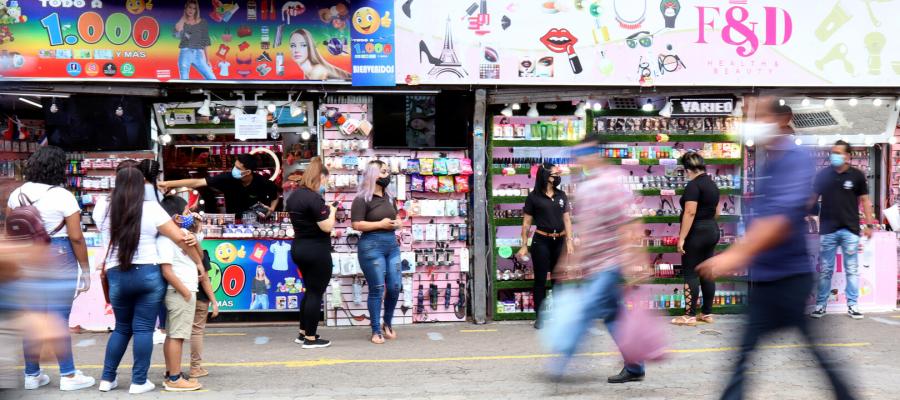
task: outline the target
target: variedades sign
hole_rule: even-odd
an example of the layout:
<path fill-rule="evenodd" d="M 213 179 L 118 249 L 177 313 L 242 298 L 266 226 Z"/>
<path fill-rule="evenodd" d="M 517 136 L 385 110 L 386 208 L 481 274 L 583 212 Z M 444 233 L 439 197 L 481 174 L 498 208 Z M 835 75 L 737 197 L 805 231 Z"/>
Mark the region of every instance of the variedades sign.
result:
<path fill-rule="evenodd" d="M 900 87 L 900 26 L 890 19 L 896 12 L 896 5 L 886 1 L 797 0 L 593 0 L 571 1 L 456 1 L 418 0 L 398 2 L 396 18 L 397 76 L 399 82 L 427 84 L 546 85 L 703 86 L 858 86 Z"/>
<path fill-rule="evenodd" d="M 350 39 L 352 27 L 350 2 L 341 0 L 290 1 L 272 0 L 184 0 L 172 1 L 150 0 L 0 0 L 0 75 L 4 79 L 67 79 L 83 81 L 110 79 L 164 81 L 175 80 L 277 81 L 351 81 Z"/>
<path fill-rule="evenodd" d="M 734 100 L 730 98 L 673 98 L 669 99 L 672 105 L 672 116 L 724 116 L 731 115 L 734 110 Z"/>

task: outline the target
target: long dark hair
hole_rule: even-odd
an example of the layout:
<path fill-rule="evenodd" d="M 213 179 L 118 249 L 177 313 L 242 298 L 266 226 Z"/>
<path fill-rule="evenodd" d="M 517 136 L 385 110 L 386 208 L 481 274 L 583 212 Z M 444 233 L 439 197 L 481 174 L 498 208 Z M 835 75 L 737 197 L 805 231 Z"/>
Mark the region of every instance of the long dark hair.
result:
<path fill-rule="evenodd" d="M 141 223 L 144 199 L 144 175 L 136 168 L 129 167 L 119 170 L 116 175 L 116 186 L 112 191 L 110 203 L 110 249 L 116 248 L 120 271 L 128 271 L 132 265 L 133 258 L 137 250 L 140 237 Z"/>
<path fill-rule="evenodd" d="M 550 178 L 552 174 L 552 170 L 556 165 L 549 163 L 544 163 L 539 166 L 535 175 L 535 180 L 534 193 L 545 193 Z"/>
<path fill-rule="evenodd" d="M 58 147 L 54 146 L 46 146 L 40 148 L 28 158 L 24 170 L 25 178 L 27 182 L 46 184 L 51 186 L 62 185 L 65 181 L 67 158 L 65 152 Z"/>
<path fill-rule="evenodd" d="M 154 193 L 156 197 L 157 202 L 160 202 L 159 191 L 155 189 L 156 183 L 160 174 L 161 170 L 160 163 L 155 160 L 143 159 L 138 163 L 137 167 L 147 182 L 154 186 Z"/>

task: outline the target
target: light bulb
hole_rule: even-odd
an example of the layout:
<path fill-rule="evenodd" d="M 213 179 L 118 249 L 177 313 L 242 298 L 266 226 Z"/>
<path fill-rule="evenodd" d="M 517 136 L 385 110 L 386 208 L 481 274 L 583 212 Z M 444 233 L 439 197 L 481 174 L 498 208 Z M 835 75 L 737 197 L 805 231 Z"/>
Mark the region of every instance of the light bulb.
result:
<path fill-rule="evenodd" d="M 598 112 L 603 110 L 602 103 L 598 102 L 595 102 L 592 107 L 593 111 Z"/>
<path fill-rule="evenodd" d="M 583 102 L 579 102 L 574 113 L 574 116 L 579 117 L 585 117 L 586 115 L 586 110 L 587 106 L 585 102 L 581 101 Z"/>
<path fill-rule="evenodd" d="M 219 116 L 218 115 L 214 117 L 213 116 L 212 123 L 215 124 L 220 124 L 221 120 Z"/>
<path fill-rule="evenodd" d="M 121 117 L 124 115 L 124 109 L 120 106 L 116 108 L 115 112 L 116 116 Z"/>
<path fill-rule="evenodd" d="M 273 124 L 271 128 L 270 135 L 270 137 L 274 140 L 276 140 L 280 138 L 280 133 L 278 129 L 278 125 L 277 124 Z"/>
<path fill-rule="evenodd" d="M 276 105 L 273 103 L 269 103 L 266 107 L 269 113 L 275 113 L 276 109 Z"/>
<path fill-rule="evenodd" d="M 802 141 L 799 137 L 795 139 L 795 144 L 798 146 L 802 145 Z"/>
<path fill-rule="evenodd" d="M 820 137 L 818 140 L 818 146 L 825 146 L 826 142 L 825 138 L 824 137 Z"/>
<path fill-rule="evenodd" d="M 809 98 L 805 98 L 801 101 L 801 105 L 805 107 L 810 105 L 810 100 Z"/>
<path fill-rule="evenodd" d="M 748 139 L 745 143 L 746 146 L 749 147 L 753 147 L 755 143 L 754 142 L 752 139 Z"/>
<path fill-rule="evenodd" d="M 216 137 L 216 135 L 214 134 L 209 134 L 205 137 L 210 141 L 214 141 Z"/>
<path fill-rule="evenodd" d="M 159 142 L 163 145 L 167 145 L 171 143 L 172 139 L 171 135 L 167 134 L 164 134 L 159 137 Z"/>
<path fill-rule="evenodd" d="M 305 141 L 310 139 L 311 135 L 309 131 L 307 130 L 303 130 L 300 135 L 302 140 L 304 140 Z"/>
<path fill-rule="evenodd" d="M 511 110 L 517 111 L 521 109 L 521 105 L 518 103 L 512 103 L 511 108 L 513 109 Z"/>
<path fill-rule="evenodd" d="M 877 98 L 873 100 L 872 104 L 876 107 L 880 107 L 883 103 L 882 99 L 878 98 Z"/>
<path fill-rule="evenodd" d="M 507 117 L 511 117 L 513 115 L 513 111 L 511 107 L 507 105 L 507 106 L 501 110 L 500 114 Z"/>
<path fill-rule="evenodd" d="M 779 99 L 779 104 L 780 106 L 784 106 L 786 103 L 784 99 Z"/>
<path fill-rule="evenodd" d="M 56 113 L 58 112 L 58 108 L 54 101 L 54 103 L 50 106 L 50 109 L 51 113 Z"/>
<path fill-rule="evenodd" d="M 832 107 L 834 104 L 834 100 L 830 98 L 828 98 L 827 100 L 826 98 L 825 105 L 827 107 Z"/>
<path fill-rule="evenodd" d="M 854 98 L 850 98 L 852 99 L 849 99 L 848 104 L 853 107 L 857 106 L 858 102 L 858 99 Z"/>
<path fill-rule="evenodd" d="M 655 109 L 654 108 L 652 101 L 648 99 L 646 103 L 642 106 L 642 110 L 645 112 L 651 112 Z"/>
<path fill-rule="evenodd" d="M 540 116 L 540 115 L 537 109 L 537 104 L 535 103 L 529 103 L 529 109 L 526 115 L 529 117 L 535 118 Z"/>

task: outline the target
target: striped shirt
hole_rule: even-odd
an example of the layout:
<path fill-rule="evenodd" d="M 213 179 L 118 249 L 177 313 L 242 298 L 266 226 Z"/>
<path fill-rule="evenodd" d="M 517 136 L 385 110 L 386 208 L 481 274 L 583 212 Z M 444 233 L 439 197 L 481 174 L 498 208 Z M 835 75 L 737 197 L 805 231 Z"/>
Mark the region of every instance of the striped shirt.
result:
<path fill-rule="evenodd" d="M 579 184 L 576 191 L 573 229 L 579 241 L 579 245 L 575 255 L 576 260 L 583 276 L 587 277 L 609 268 L 621 267 L 625 259 L 625 250 L 621 245 L 618 229 L 632 220 L 627 210 L 633 202 L 633 193 L 622 184 L 621 173 L 615 168 L 605 166 L 588 171 L 588 175 Z"/>

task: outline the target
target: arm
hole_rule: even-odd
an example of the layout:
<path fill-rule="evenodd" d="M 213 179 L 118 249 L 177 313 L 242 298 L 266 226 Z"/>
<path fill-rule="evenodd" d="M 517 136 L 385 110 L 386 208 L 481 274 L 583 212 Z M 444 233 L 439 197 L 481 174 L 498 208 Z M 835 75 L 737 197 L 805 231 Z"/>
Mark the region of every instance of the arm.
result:
<path fill-rule="evenodd" d="M 164 278 L 186 301 L 190 301 L 191 295 L 190 291 L 177 277 L 174 272 L 171 264 L 165 263 L 161 265 L 162 270 L 162 274 Z"/>
<path fill-rule="evenodd" d="M 81 215 L 77 212 L 65 218 L 65 228 L 75 256 L 79 264 L 83 283 L 78 289 L 77 294 L 87 292 L 90 288 L 90 266 L 88 256 L 86 242 L 81 227 Z"/>
<path fill-rule="evenodd" d="M 785 240 L 791 228 L 789 220 L 785 215 L 772 215 L 757 219 L 751 224 L 744 237 L 719 255 L 705 262 L 699 266 L 699 273 L 708 278 L 714 278 L 736 273 L 746 266 L 753 257 L 779 244 Z"/>
<path fill-rule="evenodd" d="M 684 247 L 685 241 L 688 234 L 689 233 L 695 219 L 698 203 L 697 201 L 686 201 L 680 229 L 677 251 L 682 254 L 685 254 Z M 720 209 L 717 206 L 716 209 L 717 217 Z"/>
<path fill-rule="evenodd" d="M 200 284 L 202 289 L 208 298 L 209 298 L 213 308 L 212 313 L 212 317 L 214 318 L 218 316 L 219 310 L 218 304 L 214 293 L 211 287 L 210 279 L 207 272 L 201 264 L 198 269 L 200 274 Z"/>
<path fill-rule="evenodd" d="M 158 187 L 164 192 L 170 189 L 179 187 L 198 188 L 202 187 L 207 186 L 207 182 L 205 178 L 200 178 L 196 179 L 186 179 L 170 181 L 163 181 L 158 183 Z"/>
<path fill-rule="evenodd" d="M 572 227 L 571 218 L 570 212 L 565 212 L 563 215 L 564 225 L 566 233 L 566 240 L 567 252 L 569 255 L 574 254 L 574 239 Z"/>
<path fill-rule="evenodd" d="M 277 195 L 276 195 L 272 201 L 270 203 L 269 208 L 269 212 L 270 214 L 275 211 L 278 205 L 280 199 L 279 199 Z"/>
<path fill-rule="evenodd" d="M 380 230 L 385 230 L 394 229 L 394 225 L 395 221 L 388 218 L 382 220 L 377 222 L 361 221 L 356 221 L 351 224 L 352 228 L 359 231 L 364 232 L 368 232 Z"/>
<path fill-rule="evenodd" d="M 647 264 L 646 254 L 641 246 L 636 245 L 642 235 L 640 223 L 631 222 L 620 226 L 617 230 L 618 245 L 623 249 L 625 257 L 623 263 L 626 267 L 623 272 L 627 279 L 628 284 L 632 285 L 637 284 L 651 277 L 654 272 L 650 269 L 640 272 L 634 269 Z"/>
<path fill-rule="evenodd" d="M 184 233 L 181 229 L 177 227 L 173 221 L 170 220 L 157 228 L 160 234 L 161 234 L 168 238 L 178 245 L 192 260 L 196 264 L 202 266 L 202 258 L 196 248 L 185 243 L 185 240 L 188 235 Z"/>
<path fill-rule="evenodd" d="M 533 217 L 529 214 L 523 214 L 523 221 L 521 233 L 521 237 L 522 245 L 517 253 L 520 257 L 528 254 L 528 239 L 530 231 L 533 221 Z"/>
<path fill-rule="evenodd" d="M 867 237 L 871 237 L 871 227 L 868 225 L 875 225 L 878 221 L 874 212 L 872 203 L 868 195 L 867 194 L 859 196 L 859 200 L 863 207 L 864 212 L 863 219 L 865 225 L 867 225 L 864 231 L 864 235 Z"/>
<path fill-rule="evenodd" d="M 318 228 L 324 232 L 328 233 L 332 232 L 336 223 L 336 207 L 329 205 L 329 214 L 328 218 L 322 221 L 317 222 Z"/>

